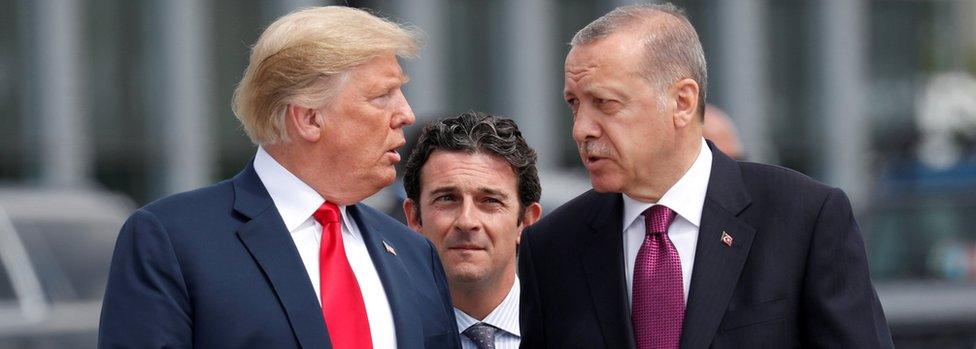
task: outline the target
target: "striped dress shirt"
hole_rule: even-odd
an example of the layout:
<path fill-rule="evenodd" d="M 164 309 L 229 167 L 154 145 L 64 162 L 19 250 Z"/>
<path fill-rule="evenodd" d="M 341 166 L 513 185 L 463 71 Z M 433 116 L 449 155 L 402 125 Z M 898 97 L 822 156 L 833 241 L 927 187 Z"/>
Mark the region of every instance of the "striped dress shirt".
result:
<path fill-rule="evenodd" d="M 495 349 L 518 349 L 520 342 L 519 307 L 520 305 L 520 282 L 516 275 L 512 288 L 503 301 L 481 321 L 474 318 L 456 308 L 454 310 L 459 333 L 463 333 L 467 328 L 480 322 L 485 323 L 500 329 L 495 332 Z M 475 344 L 466 336 L 461 334 L 462 349 L 476 349 Z"/>

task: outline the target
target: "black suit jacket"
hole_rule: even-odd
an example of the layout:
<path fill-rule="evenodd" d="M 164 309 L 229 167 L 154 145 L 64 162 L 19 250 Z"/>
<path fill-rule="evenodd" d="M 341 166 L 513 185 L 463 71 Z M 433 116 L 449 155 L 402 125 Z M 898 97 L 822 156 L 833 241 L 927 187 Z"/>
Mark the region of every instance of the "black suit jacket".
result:
<path fill-rule="evenodd" d="M 161 199 L 136 211 L 121 229 L 114 254 L 102 311 L 99 332 L 99 348 L 331 348 L 330 339 L 316 294 L 297 249 L 269 194 L 250 164 L 245 170 L 232 179 L 209 187 Z M 349 215 L 358 226 L 386 293 L 392 311 L 398 348 L 460 348 L 460 343 L 446 281 L 439 257 L 430 241 L 383 214 L 365 205 L 348 206 Z M 385 244 L 395 248 L 395 254 L 387 251 Z"/>
<path fill-rule="evenodd" d="M 887 324 L 870 279 L 863 242 L 847 196 L 840 190 L 822 184 L 796 172 L 775 166 L 733 161 L 709 144 L 714 157 L 704 205 L 680 345 L 681 348 L 786 348 L 791 347 L 886 348 L 892 346 Z M 560 207 L 525 232 L 520 249 L 519 269 L 522 286 L 521 315 L 523 348 L 635 348 L 625 280 L 622 225 L 623 204 L 621 194 L 588 192 Z M 724 231 L 734 238 L 731 248 L 720 240 Z"/>

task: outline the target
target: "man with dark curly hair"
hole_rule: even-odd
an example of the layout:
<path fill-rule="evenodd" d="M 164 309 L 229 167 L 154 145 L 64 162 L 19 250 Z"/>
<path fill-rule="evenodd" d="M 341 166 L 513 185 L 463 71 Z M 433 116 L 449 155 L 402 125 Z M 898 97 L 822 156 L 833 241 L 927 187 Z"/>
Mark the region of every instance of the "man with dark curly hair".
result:
<path fill-rule="evenodd" d="M 541 191 L 536 168 L 536 153 L 526 144 L 513 120 L 480 113 L 465 113 L 458 116 L 430 123 L 423 130 L 417 145 L 406 163 L 404 180 L 408 198 L 403 207 L 409 226 L 433 241 L 441 257 L 446 273 L 464 348 L 517 348 L 520 342 L 519 309 L 520 284 L 516 275 L 516 250 L 524 228 L 539 219 L 541 211 L 539 202 Z"/>

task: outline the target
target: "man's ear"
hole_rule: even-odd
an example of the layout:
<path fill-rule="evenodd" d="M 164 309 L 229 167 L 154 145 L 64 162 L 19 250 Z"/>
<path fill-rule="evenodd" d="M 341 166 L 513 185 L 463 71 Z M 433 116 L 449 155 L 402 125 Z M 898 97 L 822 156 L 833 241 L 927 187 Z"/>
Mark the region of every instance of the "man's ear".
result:
<path fill-rule="evenodd" d="M 699 103 L 700 88 L 699 84 L 693 79 L 686 78 L 680 80 L 671 86 L 672 96 L 675 103 L 674 118 L 674 123 L 677 128 L 682 128 L 693 122 L 697 122 L 697 113 L 699 108 L 698 101 Z"/>
<path fill-rule="evenodd" d="M 541 204 L 537 203 L 533 203 L 525 208 L 525 211 L 523 215 L 521 227 L 518 231 L 518 235 L 516 241 L 519 245 L 521 242 L 521 235 L 525 228 L 535 223 L 539 220 L 541 216 L 542 210 Z"/>
<path fill-rule="evenodd" d="M 422 224 L 421 220 L 419 216 L 419 207 L 413 200 L 408 198 L 403 203 L 403 211 L 407 221 L 409 227 L 417 232 L 421 232 Z"/>
<path fill-rule="evenodd" d="M 304 107 L 293 104 L 289 104 L 286 110 L 286 122 L 293 130 L 297 137 L 309 142 L 316 142 L 322 138 L 322 134 L 324 130 L 324 117 L 315 109 Z"/>

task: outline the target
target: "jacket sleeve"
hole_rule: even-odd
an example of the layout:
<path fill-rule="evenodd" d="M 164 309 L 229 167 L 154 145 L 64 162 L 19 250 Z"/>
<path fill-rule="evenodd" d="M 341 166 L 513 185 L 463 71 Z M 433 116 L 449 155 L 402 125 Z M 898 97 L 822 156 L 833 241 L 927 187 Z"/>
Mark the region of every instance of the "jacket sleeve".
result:
<path fill-rule="evenodd" d="M 172 243 L 165 229 L 156 216 L 145 210 L 139 210 L 129 218 L 120 231 L 113 256 L 101 313 L 98 344 L 98 348 L 187 348 L 192 346 L 192 312 L 185 282 Z"/>
<path fill-rule="evenodd" d="M 812 236 L 803 284 L 801 306 L 802 316 L 801 337 L 802 347 L 827 348 L 893 348 L 888 327 L 879 301 L 870 279 L 864 244 L 848 198 L 841 190 L 835 188 L 827 196 L 820 209 Z"/>
<path fill-rule="evenodd" d="M 437 285 L 438 292 L 443 303 L 447 314 L 446 318 L 450 320 L 449 328 L 451 328 L 450 335 L 453 348 L 461 349 L 461 343 L 452 301 L 444 269 L 438 253 L 431 241 L 425 239 L 430 254 L 434 278 Z"/>
<path fill-rule="evenodd" d="M 530 242 L 531 238 L 531 229 L 524 234 L 519 248 L 518 261 L 518 272 L 521 285 L 520 306 L 520 323 L 521 341 L 520 348 L 545 348 L 543 329 L 542 307 L 538 287 L 539 281 L 537 277 L 533 261 Z"/>

